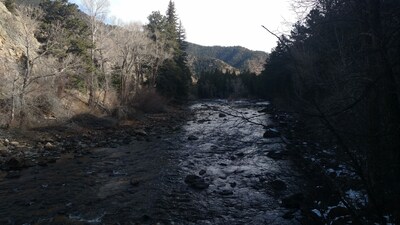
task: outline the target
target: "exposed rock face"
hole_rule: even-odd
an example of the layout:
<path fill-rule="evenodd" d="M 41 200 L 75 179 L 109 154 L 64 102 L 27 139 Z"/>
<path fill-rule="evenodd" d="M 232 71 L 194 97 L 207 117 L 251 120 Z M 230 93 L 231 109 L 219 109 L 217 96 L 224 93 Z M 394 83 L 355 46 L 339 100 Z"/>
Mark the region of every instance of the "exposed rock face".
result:
<path fill-rule="evenodd" d="M 25 32 L 24 26 L 26 25 L 20 16 L 14 15 L 10 12 L 8 10 L 2 2 L 0 2 L 0 58 L 11 59 L 17 60 L 21 58 L 24 54 L 25 45 L 26 39 L 32 44 L 34 48 L 38 48 L 39 44 L 35 38 L 33 33 Z"/>

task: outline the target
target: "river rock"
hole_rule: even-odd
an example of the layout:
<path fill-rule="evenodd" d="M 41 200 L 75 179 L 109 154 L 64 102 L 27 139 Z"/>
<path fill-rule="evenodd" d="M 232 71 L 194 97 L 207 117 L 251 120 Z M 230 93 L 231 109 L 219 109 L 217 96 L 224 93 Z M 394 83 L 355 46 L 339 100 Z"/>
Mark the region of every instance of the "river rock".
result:
<path fill-rule="evenodd" d="M 245 155 L 245 153 L 244 152 L 241 152 L 234 154 L 238 157 L 244 157 Z"/>
<path fill-rule="evenodd" d="M 130 184 L 135 187 L 139 186 L 140 182 L 141 181 L 135 178 L 131 178 L 130 180 Z"/>
<path fill-rule="evenodd" d="M 273 159 L 276 160 L 281 160 L 286 158 L 287 157 L 287 153 L 283 151 L 271 151 L 267 153 L 267 155 L 268 157 Z"/>
<path fill-rule="evenodd" d="M 282 218 L 289 220 L 293 219 L 295 217 L 294 212 L 295 214 L 297 210 L 290 210 L 287 212 L 283 215 L 282 214 Z"/>
<path fill-rule="evenodd" d="M 344 207 L 340 206 L 338 206 L 333 208 L 329 211 L 328 216 L 328 218 L 332 220 L 336 219 L 334 218 L 343 217 L 349 215 L 350 215 L 350 213 L 348 209 Z"/>
<path fill-rule="evenodd" d="M 200 139 L 198 137 L 193 135 L 189 135 L 188 138 L 188 140 L 192 141 Z"/>
<path fill-rule="evenodd" d="M 5 164 L 8 168 L 12 170 L 16 170 L 21 169 L 24 165 L 23 160 L 19 158 L 13 157 L 9 159 L 8 159 Z"/>
<path fill-rule="evenodd" d="M 205 182 L 206 181 L 202 178 L 196 175 L 187 175 L 184 181 L 189 186 L 195 189 L 201 189 L 199 190 L 206 189 L 209 187 L 209 184 Z"/>
<path fill-rule="evenodd" d="M 222 190 L 218 193 L 221 195 L 226 196 L 233 195 L 233 191 L 228 189 L 223 189 L 225 190 Z"/>
<path fill-rule="evenodd" d="M 201 176 L 205 174 L 206 174 L 206 170 L 203 169 L 199 171 L 199 175 Z"/>
<path fill-rule="evenodd" d="M 275 138 L 280 137 L 280 135 L 279 131 L 275 130 L 277 129 L 271 128 L 269 128 L 264 132 L 263 137 L 266 138 Z"/>
<path fill-rule="evenodd" d="M 135 130 L 135 134 L 137 135 L 144 136 L 148 136 L 147 132 L 141 129 L 137 130 Z"/>
<path fill-rule="evenodd" d="M 10 154 L 7 149 L 6 147 L 2 148 L 0 146 L 0 156 L 2 157 L 6 157 Z"/>
<path fill-rule="evenodd" d="M 204 119 L 200 119 L 202 120 L 198 120 L 197 123 L 201 124 L 209 121 L 210 120 Z"/>
<path fill-rule="evenodd" d="M 53 143 L 47 142 L 44 146 L 44 147 L 46 150 L 50 150 L 55 149 L 55 145 L 51 144 Z"/>
<path fill-rule="evenodd" d="M 282 191 L 287 189 L 287 186 L 285 182 L 281 180 L 277 179 L 275 180 L 274 180 L 269 183 L 272 188 L 276 191 Z"/>
<path fill-rule="evenodd" d="M 311 209 L 313 210 L 302 210 L 303 218 L 303 223 L 301 224 L 326 224 L 324 217 L 320 210 L 316 209 Z"/>
<path fill-rule="evenodd" d="M 6 147 L 4 141 L 0 141 L 0 149 L 1 149 Z"/>
<path fill-rule="evenodd" d="M 295 193 L 297 194 L 290 195 L 282 199 L 282 206 L 286 208 L 295 209 L 301 208 L 300 207 L 300 206 L 304 199 L 304 195 L 301 193 Z"/>
<path fill-rule="evenodd" d="M 16 141 L 11 141 L 9 144 L 12 146 L 16 147 L 20 145 L 20 143 Z"/>
<path fill-rule="evenodd" d="M 15 179 L 20 177 L 21 175 L 20 176 L 20 171 L 9 171 L 6 176 L 6 178 L 11 179 Z"/>
<path fill-rule="evenodd" d="M 226 117 L 226 114 L 221 113 L 220 112 L 219 117 L 222 118 Z"/>

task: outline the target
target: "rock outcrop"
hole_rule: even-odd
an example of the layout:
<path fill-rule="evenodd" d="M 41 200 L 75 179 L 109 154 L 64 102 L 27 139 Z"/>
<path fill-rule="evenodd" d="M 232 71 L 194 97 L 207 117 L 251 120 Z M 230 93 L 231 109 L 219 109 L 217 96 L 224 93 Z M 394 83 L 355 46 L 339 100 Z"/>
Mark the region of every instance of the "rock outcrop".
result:
<path fill-rule="evenodd" d="M 25 50 L 26 42 L 28 41 L 33 49 L 37 49 L 39 46 L 39 44 L 35 37 L 33 32 L 29 32 L 32 30 L 29 24 L 25 23 L 20 15 L 19 16 L 17 12 L 15 15 L 8 10 L 2 2 L 0 2 L 0 58 L 9 62 L 18 60 L 25 54 Z"/>

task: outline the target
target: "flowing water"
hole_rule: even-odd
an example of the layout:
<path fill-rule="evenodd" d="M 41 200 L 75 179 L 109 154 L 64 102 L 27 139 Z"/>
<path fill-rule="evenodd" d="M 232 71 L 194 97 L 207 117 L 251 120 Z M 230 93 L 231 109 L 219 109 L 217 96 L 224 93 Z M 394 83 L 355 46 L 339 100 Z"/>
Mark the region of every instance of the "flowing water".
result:
<path fill-rule="evenodd" d="M 219 101 L 209 101 L 194 104 L 190 107 L 194 114 L 179 130 L 153 138 L 151 142 L 137 141 L 126 146 L 115 148 L 93 149 L 90 154 L 82 156 L 66 155 L 55 163 L 46 167 L 36 167 L 23 170 L 19 179 L 0 179 L 0 224 L 232 224 L 297 224 L 298 213 L 291 219 L 281 218 L 288 210 L 280 207 L 282 197 L 298 192 L 302 180 L 287 160 L 275 160 L 267 156 L 268 152 L 285 149 L 284 145 L 279 138 L 271 139 L 263 138 L 264 128 L 258 124 L 270 124 L 268 116 L 260 112 L 268 103 L 259 103 L 244 101 L 231 102 Z M 206 186 L 201 188 L 192 187 L 185 182 L 186 175 L 197 175 Z M 287 189 L 277 190 L 271 187 L 271 182 L 278 179 L 286 183 Z"/>

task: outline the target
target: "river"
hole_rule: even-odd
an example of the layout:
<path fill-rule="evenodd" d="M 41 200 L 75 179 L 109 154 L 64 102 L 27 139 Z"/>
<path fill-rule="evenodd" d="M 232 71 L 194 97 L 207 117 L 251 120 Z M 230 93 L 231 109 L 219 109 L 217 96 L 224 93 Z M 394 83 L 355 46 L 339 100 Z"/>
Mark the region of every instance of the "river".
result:
<path fill-rule="evenodd" d="M 65 155 L 55 163 L 45 167 L 34 167 L 22 171 L 19 179 L 5 179 L 0 181 L 0 224 L 231 224 L 299 224 L 300 212 L 282 207 L 281 200 L 286 196 L 299 192 L 303 182 L 289 160 L 269 158 L 268 153 L 275 151 L 284 151 L 285 147 L 280 138 L 263 138 L 265 128 L 257 124 L 271 125 L 269 116 L 260 111 L 269 104 L 265 102 L 255 102 L 243 101 L 229 102 L 221 100 L 194 103 L 190 107 L 194 115 L 174 132 L 156 135 L 150 142 L 138 141 L 122 147 L 93 149 L 90 154 L 81 156 Z"/>

